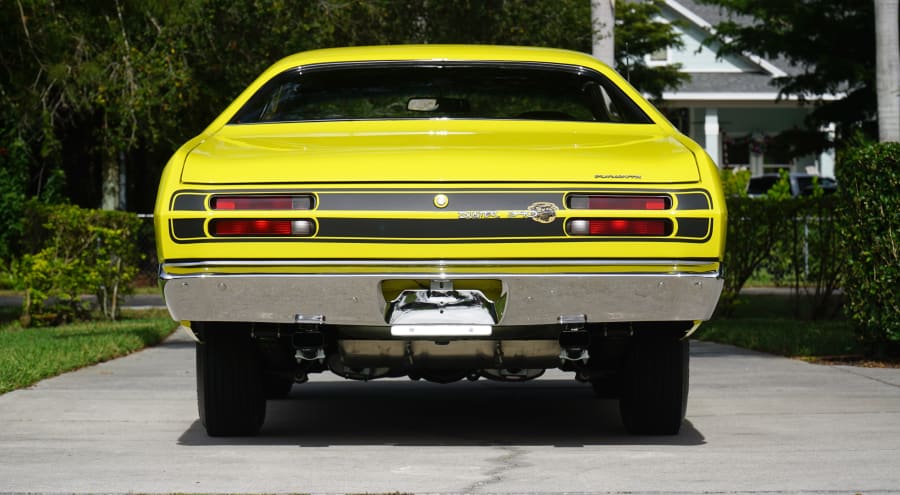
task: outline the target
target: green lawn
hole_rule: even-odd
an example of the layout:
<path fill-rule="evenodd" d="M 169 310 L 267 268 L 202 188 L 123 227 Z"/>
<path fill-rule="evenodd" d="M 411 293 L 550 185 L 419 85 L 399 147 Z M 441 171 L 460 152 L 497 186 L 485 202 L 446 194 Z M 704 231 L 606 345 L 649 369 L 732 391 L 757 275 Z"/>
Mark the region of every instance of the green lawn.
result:
<path fill-rule="evenodd" d="M 170 319 L 167 312 L 152 310 L 123 313 L 122 320 L 115 322 L 102 321 L 79 323 L 47 328 L 23 328 L 16 322 L 5 323 L 0 326 L 0 394 L 28 386 L 40 380 L 69 371 L 122 356 L 158 343 L 173 332 L 178 325 Z"/>
<path fill-rule="evenodd" d="M 797 357 L 861 355 L 863 351 L 856 338 L 851 322 L 843 317 L 839 317 L 815 321 L 803 320 L 794 318 L 794 302 L 791 297 L 780 295 L 741 296 L 741 302 L 732 318 L 717 318 L 703 324 L 693 337 L 698 339 L 730 344 L 750 349 L 786 356 Z"/>

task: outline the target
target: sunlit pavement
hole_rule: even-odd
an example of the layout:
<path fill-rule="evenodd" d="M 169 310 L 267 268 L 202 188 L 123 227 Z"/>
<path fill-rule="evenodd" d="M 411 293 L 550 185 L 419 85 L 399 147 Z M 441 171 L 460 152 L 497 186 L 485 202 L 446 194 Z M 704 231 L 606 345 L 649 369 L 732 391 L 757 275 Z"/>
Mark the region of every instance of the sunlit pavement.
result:
<path fill-rule="evenodd" d="M 0 396 L 0 492 L 91 493 L 274 493 L 293 492 L 316 493 L 673 493 L 900 493 L 900 370 L 821 366 L 707 343 L 692 343 L 692 380 L 688 419 L 676 437 L 635 437 L 624 434 L 615 402 L 595 399 L 589 387 L 555 371 L 530 383 L 466 382 L 444 385 L 398 380 L 351 382 L 327 373 L 295 387 L 288 400 L 270 402 L 268 419 L 260 437 L 210 440 L 196 418 L 193 344 L 180 332 L 159 347 L 43 382 L 31 388 Z"/>

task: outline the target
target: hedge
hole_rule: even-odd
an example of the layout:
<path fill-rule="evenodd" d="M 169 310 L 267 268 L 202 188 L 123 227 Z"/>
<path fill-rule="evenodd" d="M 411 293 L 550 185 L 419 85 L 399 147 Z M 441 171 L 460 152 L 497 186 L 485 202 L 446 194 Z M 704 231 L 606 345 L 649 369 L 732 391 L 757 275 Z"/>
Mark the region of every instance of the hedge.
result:
<path fill-rule="evenodd" d="M 888 348 L 900 345 L 900 235 L 900 142 L 875 144 L 851 150 L 841 156 L 837 164 L 837 172 L 843 200 L 837 211 L 838 221 L 846 265 L 844 290 L 847 296 L 847 312 L 856 324 L 861 338 L 870 350 L 877 354 Z"/>

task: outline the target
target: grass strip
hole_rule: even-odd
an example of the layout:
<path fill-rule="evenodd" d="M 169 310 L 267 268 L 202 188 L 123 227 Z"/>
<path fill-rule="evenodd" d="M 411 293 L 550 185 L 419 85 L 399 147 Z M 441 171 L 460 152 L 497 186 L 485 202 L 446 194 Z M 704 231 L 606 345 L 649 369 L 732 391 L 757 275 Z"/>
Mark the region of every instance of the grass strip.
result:
<path fill-rule="evenodd" d="M 740 319 L 717 319 L 704 323 L 694 335 L 696 339 L 734 345 L 748 349 L 791 357 L 805 357 L 861 355 L 862 351 L 850 322 L 846 320 L 810 321 L 770 318 L 742 318 Z"/>
<path fill-rule="evenodd" d="M 798 314 L 808 314 L 812 305 L 812 299 L 808 297 L 797 298 L 782 294 L 760 294 L 748 295 L 742 294 L 732 316 L 728 318 L 716 318 L 703 324 L 693 336 L 697 339 L 733 345 L 744 348 L 791 357 L 806 358 L 833 356 L 861 355 L 863 350 L 859 343 L 851 322 L 842 316 L 816 320 L 797 318 Z"/>
<path fill-rule="evenodd" d="M 171 334 L 177 326 L 164 312 L 142 312 L 130 314 L 116 322 L 100 321 L 77 323 L 57 327 L 23 328 L 16 322 L 0 326 L 0 394 L 31 385 L 46 378 L 125 355 L 158 343 Z"/>

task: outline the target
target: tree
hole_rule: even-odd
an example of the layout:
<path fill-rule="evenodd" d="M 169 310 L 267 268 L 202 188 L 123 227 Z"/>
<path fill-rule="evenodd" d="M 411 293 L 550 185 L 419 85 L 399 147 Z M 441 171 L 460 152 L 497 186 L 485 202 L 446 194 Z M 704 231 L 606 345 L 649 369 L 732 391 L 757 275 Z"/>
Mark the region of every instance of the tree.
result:
<path fill-rule="evenodd" d="M 682 64 L 670 64 L 651 67 L 647 65 L 645 55 L 667 48 L 681 47 L 682 43 L 678 33 L 674 30 L 675 24 L 664 23 L 657 20 L 661 1 L 621 2 L 616 12 L 616 67 L 619 72 L 623 73 L 632 85 L 655 99 L 660 100 L 664 91 L 677 89 L 682 83 L 690 79 L 689 75 L 680 71 Z"/>
<path fill-rule="evenodd" d="M 795 133 L 796 154 L 801 155 L 817 151 L 831 146 L 818 129 L 835 122 L 840 136 L 849 137 L 860 131 L 873 136 L 876 111 L 874 14 L 872 2 L 856 0 L 813 0 L 795 1 L 773 0 L 697 0 L 702 3 L 721 6 L 731 19 L 715 25 L 716 32 L 710 40 L 720 43 L 720 55 L 750 52 L 772 59 L 782 59 L 794 65 L 796 70 L 783 77 L 776 78 L 774 83 L 779 89 L 779 97 L 796 96 L 802 101 L 817 100 L 808 120 L 809 131 L 801 135 Z M 839 95 L 837 100 L 822 101 L 817 98 L 828 94 Z"/>
<path fill-rule="evenodd" d="M 189 84 L 190 72 L 183 57 L 183 31 L 188 28 L 187 21 L 178 16 L 175 2 L 170 0 L 143 1 L 117 0 L 112 3 L 55 2 L 48 0 L 17 0 L 15 10 L 4 9 L 6 29 L 1 39 L 0 64 L 3 68 L 0 84 L 2 102 L 17 118 L 15 134 L 31 145 L 33 159 L 41 164 L 41 169 L 57 169 L 71 163 L 78 174 L 67 174 L 69 179 L 95 175 L 90 170 L 100 170 L 103 178 L 102 203 L 107 208 L 118 207 L 119 170 L 124 154 L 140 146 L 153 147 L 158 143 L 183 139 L 170 133 L 179 126 L 171 116 L 189 106 L 195 93 Z M 79 180 L 73 187 L 85 186 Z"/>
<path fill-rule="evenodd" d="M 875 0 L 876 40 L 877 44 L 876 51 L 877 89 L 879 138 L 882 142 L 893 141 L 900 141 L 900 37 L 898 37 L 898 0 Z"/>
<path fill-rule="evenodd" d="M 365 44 L 419 43 L 475 43 L 548 46 L 591 52 L 590 0 L 326 0 L 295 2 L 272 0 L 113 0 L 107 2 L 39 0 L 9 0 L 0 6 L 0 143 L 0 149 L 17 149 L 18 172 L 0 178 L 1 184 L 27 184 L 26 198 L 56 189 L 81 206 L 116 206 L 122 170 L 127 170 L 129 194 L 140 196 L 128 209 L 150 210 L 154 197 L 153 185 L 165 160 L 178 145 L 202 130 L 236 95 L 266 67 L 283 56 L 308 49 Z M 618 67 L 627 67 L 634 86 L 654 94 L 681 81 L 670 76 L 678 70 L 641 66 L 645 54 L 678 41 L 670 25 L 653 20 L 661 0 L 653 0 L 624 10 L 616 27 Z"/>
<path fill-rule="evenodd" d="M 475 43 L 548 46 L 592 53 L 593 41 L 599 27 L 592 17 L 593 0 L 561 0 L 542 2 L 527 0 L 446 0 L 439 2 L 419 0 L 413 11 L 419 13 L 420 24 L 424 28 L 418 33 L 417 42 L 440 43 Z M 615 51 L 615 68 L 625 75 L 636 88 L 659 100 L 664 90 L 676 88 L 690 76 L 679 72 L 680 66 L 676 64 L 650 67 L 645 63 L 645 55 L 664 48 L 680 46 L 681 41 L 673 25 L 657 20 L 662 0 L 631 0 L 619 2 L 615 14 L 615 22 L 603 21 L 614 27 Z M 607 6 L 612 7 L 612 0 L 597 0 Z M 476 24 L 470 19 L 480 19 Z"/>

